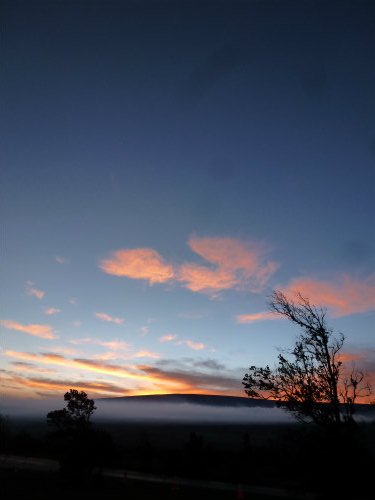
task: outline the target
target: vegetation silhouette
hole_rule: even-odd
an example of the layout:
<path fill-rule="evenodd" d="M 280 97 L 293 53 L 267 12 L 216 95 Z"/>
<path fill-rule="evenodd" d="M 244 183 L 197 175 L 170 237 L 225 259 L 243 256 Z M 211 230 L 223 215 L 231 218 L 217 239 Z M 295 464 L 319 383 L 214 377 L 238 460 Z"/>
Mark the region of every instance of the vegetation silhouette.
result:
<path fill-rule="evenodd" d="M 354 424 L 355 403 L 360 397 L 370 395 L 371 389 L 362 372 L 354 367 L 349 373 L 344 366 L 340 354 L 345 338 L 343 334 L 333 332 L 326 323 L 326 310 L 311 304 L 309 299 L 298 293 L 296 302 L 279 291 L 273 291 L 269 305 L 271 311 L 287 319 L 303 330 L 293 348 L 278 355 L 278 366 L 272 370 L 268 365 L 264 367 L 251 366 L 243 381 L 246 394 L 250 397 L 276 400 L 279 406 L 289 411 L 301 422 L 313 422 L 323 427 L 339 426 L 343 423 Z"/>
<path fill-rule="evenodd" d="M 104 464 L 111 461 L 115 455 L 115 451 L 111 437 L 106 431 L 93 429 L 90 419 L 96 408 L 93 400 L 88 398 L 87 394 L 83 391 L 79 391 L 71 388 L 64 396 L 64 400 L 68 403 L 65 409 L 51 411 L 47 415 L 47 424 L 55 427 L 55 431 L 49 436 L 54 446 L 59 459 L 61 472 L 70 478 L 74 478 L 78 481 L 91 474 L 95 471 L 100 474 Z"/>
<path fill-rule="evenodd" d="M 283 445 L 272 451 L 274 456 L 281 453 L 280 459 L 285 464 L 284 473 L 290 468 L 299 478 L 299 482 L 309 491 L 315 491 L 319 498 L 332 498 L 351 499 L 368 493 L 367 481 L 347 480 L 341 481 L 337 479 L 347 472 L 351 478 L 370 477 L 374 462 L 374 455 L 369 451 L 364 434 L 365 427 L 357 424 L 354 418 L 358 398 L 371 395 L 371 389 L 362 372 L 356 368 L 346 369 L 341 352 L 345 339 L 343 334 L 334 332 L 326 323 L 326 310 L 310 303 L 309 299 L 297 292 L 295 300 L 288 298 L 280 291 L 274 291 L 269 304 L 270 310 L 300 327 L 302 331 L 292 348 L 278 355 L 278 365 L 272 370 L 268 365 L 261 367 L 251 366 L 243 381 L 246 394 L 250 397 L 275 400 L 279 406 L 292 413 L 299 422 L 313 424 L 295 430 L 285 437 Z"/>
<path fill-rule="evenodd" d="M 56 426 L 59 432 L 72 432 L 89 428 L 90 424 L 90 419 L 93 413 L 96 409 L 94 400 L 88 398 L 87 394 L 83 391 L 79 391 L 71 388 L 64 396 L 64 401 L 67 401 L 67 408 L 52 411 L 47 414 L 47 424 Z"/>

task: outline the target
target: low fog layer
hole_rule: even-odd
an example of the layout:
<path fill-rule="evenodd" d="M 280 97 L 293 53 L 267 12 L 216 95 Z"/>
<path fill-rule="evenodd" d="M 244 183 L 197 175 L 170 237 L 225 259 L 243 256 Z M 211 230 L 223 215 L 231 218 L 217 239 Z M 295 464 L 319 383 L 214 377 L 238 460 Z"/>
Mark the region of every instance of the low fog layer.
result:
<path fill-rule="evenodd" d="M 141 422 L 147 421 L 160 422 L 170 422 L 255 423 L 271 424 L 276 423 L 289 423 L 295 421 L 292 415 L 286 411 L 279 408 L 224 406 L 212 406 L 179 402 L 174 403 L 147 401 L 143 402 L 127 400 L 114 401 L 99 400 L 95 402 L 97 409 L 93 416 L 93 422 L 107 420 Z M 65 408 L 64 400 L 58 399 L 48 400 L 5 400 L 0 406 L 0 413 L 10 417 L 41 418 L 45 418 L 48 411 Z M 374 411 L 358 412 L 356 417 L 357 421 L 375 421 L 375 409 Z"/>
<path fill-rule="evenodd" d="M 279 423 L 291 421 L 291 416 L 286 412 L 278 408 L 246 407 L 229 407 L 213 406 L 185 403 L 167 403 L 145 402 L 137 402 L 127 401 L 126 403 L 116 402 L 107 402 L 101 401 L 96 412 L 95 418 L 100 419 L 143 420 L 157 421 L 206 422 L 217 422 L 240 423 L 252 422 L 261 423 Z"/>
<path fill-rule="evenodd" d="M 248 423 L 286 423 L 292 421 L 292 417 L 285 411 L 277 408 L 248 407 L 226 407 L 192 404 L 183 402 L 179 403 L 171 403 L 120 401 L 113 401 L 97 400 L 95 404 L 97 408 L 93 416 L 93 421 L 107 420 L 126 421 L 208 422 Z M 58 399 L 48 400 L 9 400 L 3 401 L 0 407 L 1 413 L 10 417 L 45 418 L 48 411 L 65 408 L 64 400 Z"/>

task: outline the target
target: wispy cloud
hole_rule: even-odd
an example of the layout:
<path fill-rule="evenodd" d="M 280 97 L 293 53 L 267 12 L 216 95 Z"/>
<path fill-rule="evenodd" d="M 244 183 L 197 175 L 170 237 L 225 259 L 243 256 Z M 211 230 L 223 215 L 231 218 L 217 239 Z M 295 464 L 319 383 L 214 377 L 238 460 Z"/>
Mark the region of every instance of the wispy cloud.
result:
<path fill-rule="evenodd" d="M 74 345 L 89 344 L 97 345 L 105 347 L 115 351 L 126 351 L 130 348 L 130 344 L 124 341 L 118 340 L 118 339 L 106 341 L 102 341 L 102 340 L 89 337 L 84 337 L 86 338 L 76 339 L 70 340 L 70 343 L 74 344 Z"/>
<path fill-rule="evenodd" d="M 173 334 L 168 334 L 161 337 L 160 337 L 159 341 L 163 343 L 166 342 L 170 342 L 176 339 L 177 337 L 177 335 Z"/>
<path fill-rule="evenodd" d="M 7 378 L 9 382 L 15 384 L 15 388 L 21 392 L 25 390 L 26 388 L 35 390 L 42 389 L 48 393 L 44 395 L 54 396 L 58 392 L 66 391 L 71 388 L 86 391 L 89 395 L 93 394 L 99 396 L 107 396 L 114 395 L 118 396 L 125 395 L 129 393 L 128 389 L 114 383 L 103 381 L 87 381 L 71 379 L 46 378 L 42 377 L 23 377 L 17 374 L 8 374 Z"/>
<path fill-rule="evenodd" d="M 69 261 L 64 257 L 60 256 L 56 256 L 55 259 L 56 262 L 60 264 L 65 264 Z"/>
<path fill-rule="evenodd" d="M 52 346 L 54 347 L 49 346 L 48 348 L 48 352 L 51 353 L 62 355 L 77 355 L 79 351 L 77 351 L 77 349 L 69 347 L 61 346 Z"/>
<path fill-rule="evenodd" d="M 194 292 L 207 292 L 227 290 L 234 287 L 237 283 L 236 278 L 234 273 L 224 269 L 212 269 L 192 263 L 185 263 L 179 269 L 179 280 L 184 283 L 185 287 Z"/>
<path fill-rule="evenodd" d="M 30 335 L 35 336 L 46 339 L 52 339 L 56 338 L 53 331 L 52 327 L 50 325 L 32 324 L 24 325 L 20 323 L 10 320 L 0 320 L 0 324 L 7 329 L 12 330 L 19 331 Z"/>
<path fill-rule="evenodd" d="M 161 355 L 157 353 L 152 351 L 146 350 L 140 350 L 134 354 L 134 358 L 141 358 L 146 357 L 154 359 L 160 359 Z"/>
<path fill-rule="evenodd" d="M 148 365 L 143 365 L 137 367 L 151 377 L 160 378 L 166 381 L 173 381 L 173 383 L 180 383 L 186 393 L 219 393 L 224 392 L 225 394 L 238 395 L 242 395 L 241 381 L 234 375 L 227 375 L 222 371 L 218 373 L 208 373 L 191 369 L 171 368 L 171 369 Z"/>
<path fill-rule="evenodd" d="M 138 378 L 137 371 L 131 368 L 127 368 L 124 366 L 110 364 L 100 360 L 81 358 L 69 358 L 65 356 L 53 353 L 32 353 L 19 351 L 7 350 L 4 352 L 5 356 L 26 361 L 31 361 L 51 365 L 61 365 L 67 368 L 83 369 L 86 370 L 109 375 L 113 375 L 124 378 Z"/>
<path fill-rule="evenodd" d="M 120 325 L 124 323 L 124 318 L 116 317 L 110 315 L 106 313 L 101 312 L 97 312 L 96 311 L 95 316 L 103 321 L 114 323 L 118 325 Z"/>
<path fill-rule="evenodd" d="M 279 268 L 277 263 L 266 259 L 266 250 L 262 244 L 245 242 L 232 238 L 204 237 L 205 238 L 191 237 L 188 242 L 190 249 L 206 261 L 208 265 L 186 262 L 178 266 L 167 263 L 159 253 L 150 248 L 124 249 L 114 252 L 110 258 L 101 261 L 100 266 L 105 273 L 131 278 L 147 280 L 150 284 L 170 282 L 179 283 L 191 291 L 212 294 L 233 288 L 258 292 L 263 289 L 270 277 Z"/>
<path fill-rule="evenodd" d="M 248 243 L 232 238 L 206 237 L 201 238 L 191 237 L 188 243 L 191 249 L 214 267 L 209 267 L 188 263 L 182 265 L 179 271 L 179 280 L 190 290 L 208 293 L 233 288 L 239 288 L 257 292 L 263 288 L 272 274 L 277 270 L 278 266 L 276 262 L 266 260 L 266 252 L 263 246 L 257 243 Z"/>
<path fill-rule="evenodd" d="M 152 249 L 146 248 L 137 248 L 139 249 L 119 250 L 113 253 L 110 258 L 101 261 L 100 266 L 105 273 L 117 276 L 123 276 L 134 279 L 142 279 L 147 280 L 150 284 L 167 282 L 173 278 L 174 274 L 173 267 L 165 262 L 158 252 Z"/>
<path fill-rule="evenodd" d="M 19 370 L 23 372 L 39 373 L 46 374 L 51 374 L 56 373 L 56 371 L 51 369 L 39 367 L 32 363 L 24 362 L 12 362 L 12 366 L 15 370 Z"/>
<path fill-rule="evenodd" d="M 202 350 L 207 348 L 207 347 L 204 343 L 196 341 L 194 341 L 190 339 L 182 339 L 178 340 L 178 336 L 175 334 L 168 334 L 159 338 L 159 342 L 163 343 L 172 342 L 177 345 L 184 345 L 194 350 Z"/>
<path fill-rule="evenodd" d="M 5 356 L 25 361 L 35 361 L 39 363 L 48 364 L 52 364 L 65 365 L 66 358 L 62 355 L 53 353 L 36 353 L 19 351 L 9 350 L 5 350 L 4 353 Z"/>
<path fill-rule="evenodd" d="M 246 324 L 260 321 L 271 320 L 276 320 L 281 318 L 276 314 L 272 312 L 259 312 L 261 313 L 245 314 L 237 315 L 235 318 L 237 323 L 242 324 Z"/>
<path fill-rule="evenodd" d="M 28 295 L 33 296 L 40 300 L 45 296 L 45 292 L 34 287 L 34 283 L 30 281 L 27 281 L 25 286 L 26 292 Z"/>
<path fill-rule="evenodd" d="M 50 308 L 45 309 L 44 312 L 45 315 L 54 315 L 61 312 L 61 310 L 57 308 L 50 307 Z"/>
<path fill-rule="evenodd" d="M 294 280 L 286 287 L 281 290 L 287 295 L 293 296 L 298 292 L 307 297 L 314 304 L 327 307 L 332 314 L 337 317 L 357 313 L 361 313 L 375 309 L 375 274 L 364 280 L 354 279 L 347 275 L 342 275 L 334 282 L 323 281 L 308 277 L 304 277 Z"/>
<path fill-rule="evenodd" d="M 175 377 L 173 371 L 166 371 L 148 364 L 147 365 L 117 364 L 109 363 L 105 360 L 96 359 L 76 358 L 73 359 L 51 353 L 32 353 L 13 351 L 8 350 L 4 352 L 5 356 L 25 362 L 37 362 L 38 364 L 55 365 L 61 365 L 67 368 L 77 369 L 115 377 L 133 380 L 141 384 L 145 393 L 159 393 L 161 388 L 163 392 L 194 392 L 198 393 L 203 392 L 205 385 L 206 387 L 209 375 L 205 373 L 205 378 L 201 380 L 200 376 L 195 367 L 191 369 L 191 372 L 175 372 Z M 215 381 L 224 380 L 225 378 L 218 377 Z M 69 386 L 71 387 L 73 383 L 70 381 Z"/>
<path fill-rule="evenodd" d="M 113 340 L 111 341 L 98 341 L 97 344 L 108 348 L 114 350 L 119 351 L 123 350 L 124 351 L 128 350 L 130 348 L 130 344 L 126 342 L 118 340 Z"/>
<path fill-rule="evenodd" d="M 194 350 L 202 350 L 206 348 L 206 346 L 205 344 L 201 342 L 197 342 L 192 340 L 186 340 L 179 342 L 184 344 Z"/>

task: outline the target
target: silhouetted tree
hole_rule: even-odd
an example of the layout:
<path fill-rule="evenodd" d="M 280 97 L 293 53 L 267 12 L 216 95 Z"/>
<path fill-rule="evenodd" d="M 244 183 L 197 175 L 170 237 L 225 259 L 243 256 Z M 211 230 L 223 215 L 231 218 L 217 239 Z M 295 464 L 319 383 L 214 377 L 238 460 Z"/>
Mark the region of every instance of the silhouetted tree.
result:
<path fill-rule="evenodd" d="M 302 331 L 293 348 L 278 356 L 278 366 L 272 370 L 268 365 L 264 367 L 251 366 L 243 381 L 246 394 L 250 397 L 276 400 L 278 404 L 293 413 L 298 420 L 305 422 L 313 422 L 324 426 L 337 425 L 343 422 L 353 421 L 356 398 L 370 394 L 370 387 L 365 381 L 363 373 L 354 368 L 348 376 L 344 369 L 339 354 L 344 342 L 344 337 L 341 333 L 335 334 L 326 324 L 326 310 L 313 305 L 299 293 L 295 302 L 279 291 L 272 293 L 270 304 L 271 311 L 284 317 L 300 327 Z"/>
<path fill-rule="evenodd" d="M 91 429 L 90 420 L 93 413 L 96 408 L 93 400 L 88 398 L 86 392 L 71 389 L 64 395 L 64 399 L 67 403 L 66 408 L 52 411 L 47 414 L 47 423 L 56 428 L 56 432 L 51 435 L 52 442 L 59 457 L 61 470 L 70 476 L 80 479 L 92 470 L 95 461 L 97 445 L 95 432 Z"/>
<path fill-rule="evenodd" d="M 51 411 L 47 415 L 47 424 L 56 426 L 59 431 L 67 432 L 79 429 L 83 429 L 88 427 L 90 423 L 90 418 L 95 410 L 96 409 L 94 400 L 88 398 L 87 394 L 83 391 L 79 391 L 71 388 L 64 396 L 64 400 L 68 403 L 65 409 Z"/>

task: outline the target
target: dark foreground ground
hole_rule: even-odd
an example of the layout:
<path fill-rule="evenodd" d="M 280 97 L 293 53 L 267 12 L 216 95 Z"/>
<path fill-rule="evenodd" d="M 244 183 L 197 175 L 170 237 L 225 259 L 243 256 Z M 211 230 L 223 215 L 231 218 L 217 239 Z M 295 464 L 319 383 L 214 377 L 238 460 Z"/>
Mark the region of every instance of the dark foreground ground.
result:
<path fill-rule="evenodd" d="M 1 496 L 4 500 L 19 499 L 38 500 L 113 499 L 190 499 L 195 497 L 209 499 L 240 499 L 297 498 L 353 500 L 372 498 L 371 484 L 374 467 L 375 424 L 364 424 L 347 430 L 338 438 L 309 427 L 294 425 L 187 424 L 175 423 L 97 422 L 94 426 L 99 433 L 100 439 L 75 448 L 67 448 L 52 438 L 44 421 L 17 420 L 9 423 L 6 433 L 2 435 L 1 452 L 4 456 L 41 457 L 59 461 L 64 454 L 65 472 L 27 468 L 25 457 L 19 466 L 3 463 L 0 469 Z M 80 471 L 81 465 L 92 461 L 95 466 L 89 473 Z M 116 471 L 116 474 L 103 475 L 105 470 Z M 125 476 L 124 471 L 135 472 Z"/>
<path fill-rule="evenodd" d="M 289 497 L 284 493 L 276 492 L 276 497 L 273 492 L 269 495 L 264 492 L 258 494 L 252 491 L 248 491 L 241 485 L 236 485 L 229 490 L 212 487 L 202 487 L 179 484 L 177 480 L 159 483 L 147 481 L 104 477 L 89 479 L 78 485 L 62 479 L 58 473 L 41 472 L 24 470 L 0 469 L 1 494 L 3 500 L 79 500 L 83 499 L 100 500 L 106 499 L 111 500 L 147 500 L 158 499 L 189 500 L 193 498 L 203 498 L 207 500 L 224 500 L 235 499 L 270 500 L 275 498 L 299 498 L 309 500 L 310 496 L 297 496 Z"/>

